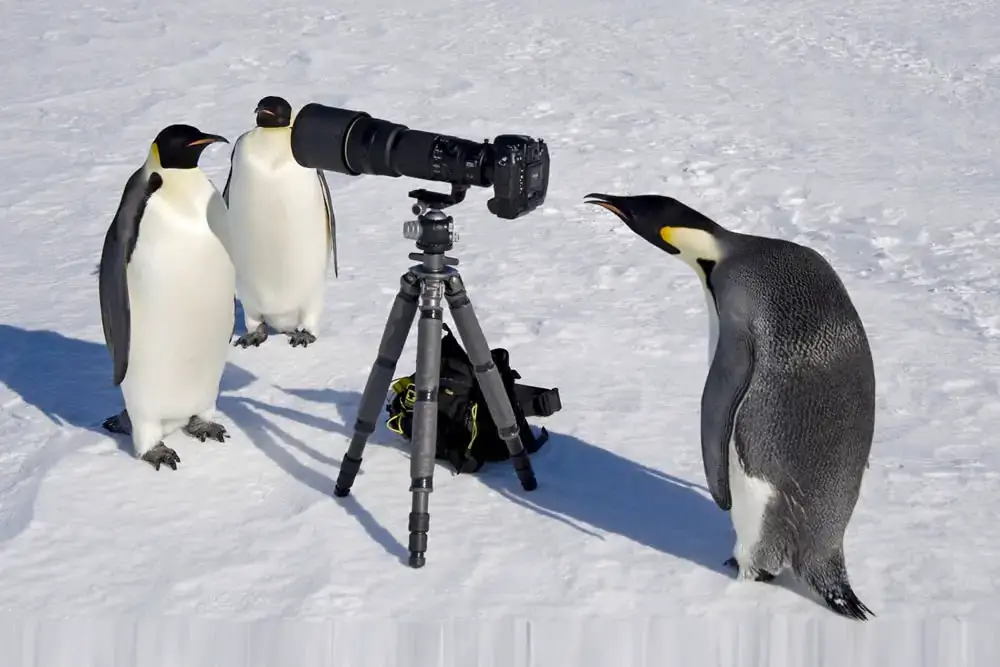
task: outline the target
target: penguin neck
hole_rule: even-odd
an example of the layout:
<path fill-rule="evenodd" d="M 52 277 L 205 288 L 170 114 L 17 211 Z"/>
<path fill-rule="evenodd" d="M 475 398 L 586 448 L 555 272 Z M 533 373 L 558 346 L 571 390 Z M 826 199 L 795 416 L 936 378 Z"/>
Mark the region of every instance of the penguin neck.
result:
<path fill-rule="evenodd" d="M 144 167 L 148 179 L 154 172 L 162 178 L 162 184 L 154 195 L 185 217 L 203 219 L 207 205 L 214 191 L 214 187 L 208 177 L 200 168 L 182 169 L 168 169 L 161 167 L 156 150 L 151 150 Z"/>
<path fill-rule="evenodd" d="M 675 256 L 694 270 L 703 284 L 707 289 L 710 275 L 716 264 L 723 258 L 726 253 L 728 234 L 721 226 L 709 230 L 685 227 L 664 228 L 661 234 L 665 242 L 677 249 L 680 253 Z"/>
<path fill-rule="evenodd" d="M 707 310 L 708 326 L 708 363 L 710 368 L 716 351 L 719 333 L 718 307 L 715 292 L 711 280 L 717 264 L 725 259 L 729 232 L 717 226 L 707 230 L 688 228 L 673 228 L 664 240 L 675 245 L 680 251 L 677 257 L 691 268 L 698 277 L 702 287 Z"/>
<path fill-rule="evenodd" d="M 290 162 L 294 163 L 294 158 L 291 151 L 291 127 L 258 127 L 253 129 L 247 139 L 248 148 L 251 144 L 255 155 L 271 162 L 275 167 L 282 166 L 286 163 Z"/>

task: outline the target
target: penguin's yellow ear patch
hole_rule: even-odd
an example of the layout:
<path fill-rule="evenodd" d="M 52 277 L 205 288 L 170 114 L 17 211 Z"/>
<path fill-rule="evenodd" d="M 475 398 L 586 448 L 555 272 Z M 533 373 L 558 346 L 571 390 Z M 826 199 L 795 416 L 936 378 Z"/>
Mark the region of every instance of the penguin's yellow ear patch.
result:
<path fill-rule="evenodd" d="M 153 169 L 159 169 L 162 163 L 161 162 L 159 149 L 155 141 L 151 144 L 148 157 L 147 158 L 147 165 Z"/>
<path fill-rule="evenodd" d="M 722 252 L 717 240 L 712 234 L 704 230 L 679 226 L 664 226 L 659 229 L 660 238 L 667 244 L 678 250 L 682 259 L 693 261 L 699 259 L 717 261 L 721 258 Z"/>

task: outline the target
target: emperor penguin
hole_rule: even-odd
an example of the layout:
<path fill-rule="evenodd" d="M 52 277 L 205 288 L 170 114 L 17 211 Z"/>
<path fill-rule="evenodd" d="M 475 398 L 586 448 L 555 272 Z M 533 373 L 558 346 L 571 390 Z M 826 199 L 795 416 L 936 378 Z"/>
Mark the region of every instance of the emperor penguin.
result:
<path fill-rule="evenodd" d="M 278 96 L 266 96 L 259 101 L 255 110 L 256 126 L 239 137 L 233 145 L 230 171 L 222 194 L 228 206 L 230 223 L 228 247 L 237 271 L 237 293 L 242 305 L 247 333 L 237 339 L 236 345 L 257 347 L 268 339 L 268 326 L 288 336 L 290 345 L 305 347 L 316 341 L 323 309 L 324 287 L 332 255 L 335 275 L 339 277 L 336 240 L 336 223 L 329 189 L 323 170 L 300 167 L 291 152 L 292 109 L 288 101 Z"/>
<path fill-rule="evenodd" d="M 125 410 L 103 421 L 106 430 L 131 436 L 136 456 L 159 470 L 162 464 L 175 470 L 180 458 L 162 439 L 179 429 L 203 442 L 208 438 L 222 442 L 228 435 L 224 426 L 214 421 L 217 398 L 234 328 L 235 269 L 218 235 L 225 230 L 227 211 L 219 191 L 197 164 L 204 149 L 215 142 L 229 143 L 223 136 L 205 133 L 191 125 L 175 124 L 160 131 L 152 143 L 145 163 L 130 175 L 105 238 L 99 268 L 99 296 L 104 336 L 113 361 L 113 381 L 123 394 Z"/>
<path fill-rule="evenodd" d="M 857 502 L 874 434 L 875 374 L 868 339 L 860 317 L 836 271 L 818 252 L 793 242 L 739 233 L 727 229 L 675 199 L 657 195 L 616 196 L 594 193 L 586 201 L 611 211 L 642 239 L 691 266 L 701 281 L 707 301 L 709 320 L 709 368 L 701 399 L 701 445 L 704 469 L 711 495 L 719 507 L 730 512 L 736 536 L 733 556 L 725 565 L 738 568 L 740 580 L 769 581 L 787 566 L 837 614 L 860 621 L 874 615 L 852 591 L 846 568 L 842 539 Z"/>

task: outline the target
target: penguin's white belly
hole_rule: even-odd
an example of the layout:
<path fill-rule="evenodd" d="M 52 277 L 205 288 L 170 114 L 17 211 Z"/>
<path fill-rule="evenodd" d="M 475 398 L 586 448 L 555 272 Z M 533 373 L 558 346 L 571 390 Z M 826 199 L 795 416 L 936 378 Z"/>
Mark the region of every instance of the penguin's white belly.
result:
<path fill-rule="evenodd" d="M 140 227 L 139 238 L 128 269 L 128 283 L 131 306 L 131 333 L 128 371 L 121 385 L 126 404 L 133 421 L 186 422 L 189 417 L 214 407 L 227 357 L 234 321 L 235 272 L 223 245 L 202 220 L 178 220 L 177 213 L 158 205 L 155 199 L 150 201 Z"/>
<path fill-rule="evenodd" d="M 765 516 L 774 493 L 774 487 L 765 480 L 747 475 L 739 459 L 735 445 L 735 428 L 728 444 L 728 471 L 731 500 L 730 516 L 736 536 L 733 555 L 744 569 L 748 567 L 762 535 Z M 738 420 L 741 405 L 736 412 L 736 420 Z"/>
<path fill-rule="evenodd" d="M 243 157 L 234 165 L 229 197 L 232 254 L 237 271 L 239 298 L 253 310 L 266 316 L 293 316 L 312 300 L 325 281 L 330 254 L 327 238 L 326 208 L 316 172 L 290 163 L 272 170 L 270 165 Z"/>

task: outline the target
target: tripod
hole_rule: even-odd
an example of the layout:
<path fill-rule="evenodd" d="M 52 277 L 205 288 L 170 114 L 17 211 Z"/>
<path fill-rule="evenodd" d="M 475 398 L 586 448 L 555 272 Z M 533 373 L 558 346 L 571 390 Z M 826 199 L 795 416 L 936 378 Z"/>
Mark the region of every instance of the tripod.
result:
<path fill-rule="evenodd" d="M 409 519 L 409 566 L 416 568 L 424 566 L 429 526 L 429 495 L 432 491 L 436 448 L 443 309 L 441 300 L 446 300 L 459 336 L 466 348 L 489 411 L 508 450 L 519 481 L 527 492 L 538 486 L 529 458 L 522 444 L 513 409 L 458 270 L 458 260 L 446 255 L 458 237 L 453 231 L 453 219 L 441 211 L 463 200 L 467 186 L 453 185 L 451 195 L 417 189 L 408 195 L 418 201 L 412 208 L 418 219 L 404 224 L 404 237 L 415 241 L 420 253 L 409 253 L 409 259 L 420 262 L 401 276 L 400 287 L 388 316 L 375 361 L 364 388 L 351 441 L 342 461 L 334 492 L 337 497 L 347 496 L 360 469 L 365 446 L 374 429 L 418 308 L 421 315 L 418 323 L 415 379 L 416 398 L 413 410 L 411 464 L 410 468 L 412 503 Z"/>

